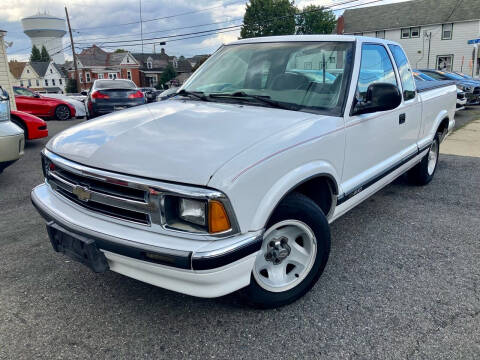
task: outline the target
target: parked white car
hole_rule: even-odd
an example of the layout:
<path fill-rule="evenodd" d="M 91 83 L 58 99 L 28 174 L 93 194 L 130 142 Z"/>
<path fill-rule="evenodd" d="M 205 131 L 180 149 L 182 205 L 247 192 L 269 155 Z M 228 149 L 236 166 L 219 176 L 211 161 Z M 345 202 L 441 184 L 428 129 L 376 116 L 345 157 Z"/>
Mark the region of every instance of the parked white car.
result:
<path fill-rule="evenodd" d="M 43 165 L 46 181 L 32 191 L 33 204 L 48 222 L 48 232 L 54 249 L 82 262 L 97 272 L 111 270 L 157 286 L 200 297 L 217 297 L 242 289 L 252 304 L 262 307 L 280 306 L 298 299 L 314 285 L 326 266 L 330 250 L 330 223 L 407 171 L 413 182 L 424 185 L 431 181 L 437 168 L 440 143 L 454 126 L 456 86 L 447 84 L 417 92 L 408 61 L 399 44 L 381 39 L 349 36 L 316 35 L 312 36 L 287 36 L 240 40 L 225 46 L 208 59 L 172 99 L 126 110 L 69 129 L 53 138 L 43 151 Z"/>
<path fill-rule="evenodd" d="M 81 101 L 74 98 L 70 96 L 61 94 L 53 94 L 49 93 L 47 94 L 43 94 L 43 97 L 49 97 L 59 99 L 69 103 L 71 105 L 75 108 L 75 116 L 78 117 L 85 117 L 87 113 L 86 110 L 86 105 L 84 101 Z"/>
<path fill-rule="evenodd" d="M 24 152 L 24 145 L 25 143 L 23 130 L 17 125 L 10 121 L 10 106 L 8 93 L 0 87 L 0 174 L 8 166 L 12 164 L 22 156 Z"/>

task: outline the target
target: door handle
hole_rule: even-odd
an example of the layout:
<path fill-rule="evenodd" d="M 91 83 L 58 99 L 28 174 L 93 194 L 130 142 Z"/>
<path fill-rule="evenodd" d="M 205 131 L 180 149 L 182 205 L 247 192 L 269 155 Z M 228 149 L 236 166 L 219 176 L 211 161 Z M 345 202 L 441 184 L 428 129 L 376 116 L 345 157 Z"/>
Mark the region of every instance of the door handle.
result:
<path fill-rule="evenodd" d="M 403 113 L 399 115 L 399 123 L 400 125 L 405 123 L 406 119 L 406 115 L 407 114 Z"/>

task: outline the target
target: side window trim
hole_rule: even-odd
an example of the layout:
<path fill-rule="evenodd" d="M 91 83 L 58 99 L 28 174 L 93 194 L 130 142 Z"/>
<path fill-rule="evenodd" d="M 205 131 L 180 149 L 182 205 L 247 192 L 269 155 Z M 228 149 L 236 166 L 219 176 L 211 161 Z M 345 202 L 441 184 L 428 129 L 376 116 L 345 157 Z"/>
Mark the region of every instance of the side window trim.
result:
<path fill-rule="evenodd" d="M 395 66 L 398 79 L 398 84 L 399 82 L 400 86 L 403 102 L 409 102 L 415 100 L 417 97 L 417 90 L 415 80 L 413 77 L 413 72 L 411 67 L 407 56 L 404 51 L 399 45 L 393 44 L 388 44 L 387 48 L 390 55 Z M 407 99 L 405 99 L 405 89 L 400 72 L 400 68 L 391 47 L 398 48 L 402 53 L 407 61 L 407 63 L 409 67 L 411 77 L 414 90 L 413 90 L 415 94 L 413 98 Z"/>

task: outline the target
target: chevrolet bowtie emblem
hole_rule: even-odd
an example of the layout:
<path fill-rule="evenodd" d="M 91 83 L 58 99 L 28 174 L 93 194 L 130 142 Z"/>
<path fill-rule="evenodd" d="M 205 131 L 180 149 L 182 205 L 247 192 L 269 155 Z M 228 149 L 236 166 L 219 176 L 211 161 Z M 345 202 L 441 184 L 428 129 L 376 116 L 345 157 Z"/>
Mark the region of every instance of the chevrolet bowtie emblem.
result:
<path fill-rule="evenodd" d="M 79 185 L 74 185 L 72 191 L 73 194 L 76 195 L 79 200 L 85 202 L 89 201 L 91 197 L 91 191 L 86 187 Z"/>

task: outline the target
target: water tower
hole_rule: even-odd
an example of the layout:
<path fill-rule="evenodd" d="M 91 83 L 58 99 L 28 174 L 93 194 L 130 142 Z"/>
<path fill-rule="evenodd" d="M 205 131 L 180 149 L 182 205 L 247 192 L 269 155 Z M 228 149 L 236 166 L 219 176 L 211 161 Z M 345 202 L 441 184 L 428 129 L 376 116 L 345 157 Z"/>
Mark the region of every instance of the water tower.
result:
<path fill-rule="evenodd" d="M 21 19 L 23 29 L 25 34 L 31 38 L 32 46 L 35 45 L 40 51 L 43 45 L 45 46 L 49 54 L 56 64 L 63 64 L 65 61 L 63 51 L 63 47 L 62 37 L 66 34 L 65 25 L 65 20 L 61 18 L 55 17 L 45 13 L 31 16 Z"/>

